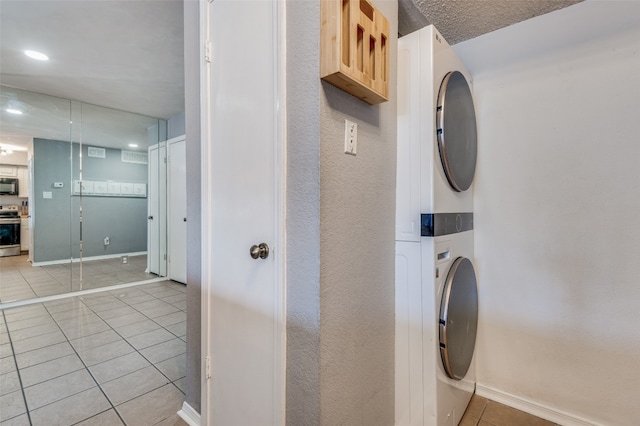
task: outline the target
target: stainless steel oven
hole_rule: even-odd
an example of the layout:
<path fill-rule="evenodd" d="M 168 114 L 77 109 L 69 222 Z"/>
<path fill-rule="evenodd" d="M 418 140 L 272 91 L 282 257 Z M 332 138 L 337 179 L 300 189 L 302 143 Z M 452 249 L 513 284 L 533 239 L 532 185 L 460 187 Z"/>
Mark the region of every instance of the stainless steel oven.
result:
<path fill-rule="evenodd" d="M 21 221 L 19 215 L 19 207 L 16 205 L 4 205 L 0 207 L 0 256 L 9 256 L 20 255 L 20 229 Z"/>

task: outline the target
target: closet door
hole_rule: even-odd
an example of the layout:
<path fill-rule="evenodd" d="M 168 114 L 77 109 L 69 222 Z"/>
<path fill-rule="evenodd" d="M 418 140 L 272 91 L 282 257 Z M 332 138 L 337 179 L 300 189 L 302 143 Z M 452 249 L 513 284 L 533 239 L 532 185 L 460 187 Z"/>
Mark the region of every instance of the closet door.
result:
<path fill-rule="evenodd" d="M 186 263 L 186 246 L 187 242 L 186 237 L 187 228 L 186 193 L 186 161 L 185 138 L 182 136 L 168 141 L 168 235 L 169 239 L 168 244 L 168 273 L 170 279 L 186 284 L 187 272 Z"/>

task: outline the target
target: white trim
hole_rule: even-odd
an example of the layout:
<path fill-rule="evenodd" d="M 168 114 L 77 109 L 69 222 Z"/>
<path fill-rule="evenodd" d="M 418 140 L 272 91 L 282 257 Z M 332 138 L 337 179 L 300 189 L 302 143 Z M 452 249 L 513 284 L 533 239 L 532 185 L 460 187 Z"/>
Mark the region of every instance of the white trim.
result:
<path fill-rule="evenodd" d="M 42 303 L 51 301 L 97 293 L 116 290 L 141 285 L 148 284 L 156 282 L 169 281 L 166 277 L 161 277 L 147 280 L 102 287 L 93 289 L 81 290 L 55 295 L 4 303 L 0 303 L 0 310 L 23 306 L 36 303 Z"/>
<path fill-rule="evenodd" d="M 124 253 L 105 255 L 96 256 L 77 258 L 73 258 L 57 260 L 52 261 L 36 262 L 32 262 L 32 266 L 46 266 L 60 264 L 85 262 L 87 261 L 100 260 L 119 258 L 123 256 L 135 257 L 136 256 L 145 255 L 147 254 L 146 250 L 141 252 Z"/>
<path fill-rule="evenodd" d="M 206 236 L 201 239 L 201 300 L 201 372 L 200 376 L 201 386 L 201 417 L 203 424 L 208 425 L 212 424 L 211 417 L 210 397 L 211 393 L 211 381 L 206 375 L 205 362 L 211 352 L 211 315 L 208 279 L 211 275 L 209 262 L 212 240 L 206 237 L 211 234 L 210 212 L 212 208 L 212 203 L 209 185 L 212 172 L 209 167 L 211 132 L 209 122 L 211 95 L 210 73 L 208 68 L 212 65 L 205 60 L 205 48 L 209 35 L 209 14 L 210 4 L 208 0 L 200 0 L 199 4 L 200 22 L 199 58 L 200 70 L 200 110 L 201 182 L 201 235 Z"/>
<path fill-rule="evenodd" d="M 192 407 L 185 401 L 183 404 L 182 409 L 177 412 L 177 415 L 181 418 L 190 426 L 201 426 L 201 421 L 200 414 Z"/>
<path fill-rule="evenodd" d="M 562 411 L 519 396 L 516 396 L 500 390 L 479 384 L 476 384 L 476 394 L 481 396 L 506 405 L 547 420 L 556 423 L 566 426 L 605 426 L 603 424 L 574 415 Z"/>
<path fill-rule="evenodd" d="M 280 343 L 279 347 L 280 357 L 275 357 L 277 364 L 274 369 L 276 375 L 274 395 L 279 395 L 280 402 L 279 425 L 286 425 L 286 357 L 287 353 L 286 312 L 286 260 L 287 256 L 286 237 L 286 220 L 287 134 L 287 99 L 286 85 L 287 79 L 286 68 L 286 2 L 274 2 L 274 19 L 275 23 L 274 40 L 274 45 L 277 49 L 276 54 L 279 60 L 274 61 L 275 65 L 276 86 L 274 95 L 277 102 L 276 111 L 276 120 L 274 140 L 274 162 L 275 166 L 274 186 L 276 191 L 275 222 L 274 226 L 276 238 L 276 246 L 280 248 L 280 259 L 276 264 L 275 279 L 280 285 L 277 290 L 275 303 L 280 304 L 275 311 L 280 315 L 276 320 L 275 330 L 279 330 Z"/>

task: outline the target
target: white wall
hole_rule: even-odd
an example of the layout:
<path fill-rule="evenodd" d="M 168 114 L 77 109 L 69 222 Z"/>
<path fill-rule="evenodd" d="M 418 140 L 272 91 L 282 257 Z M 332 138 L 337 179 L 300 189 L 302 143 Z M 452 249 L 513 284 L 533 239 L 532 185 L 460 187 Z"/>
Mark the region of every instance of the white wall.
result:
<path fill-rule="evenodd" d="M 474 194 L 476 260 L 480 299 L 480 324 L 476 358 L 478 391 L 565 424 L 577 424 L 580 418 L 592 425 L 637 425 L 640 415 L 640 2 L 586 2 L 456 45 L 456 50 L 473 74 L 479 133 L 479 152 Z"/>

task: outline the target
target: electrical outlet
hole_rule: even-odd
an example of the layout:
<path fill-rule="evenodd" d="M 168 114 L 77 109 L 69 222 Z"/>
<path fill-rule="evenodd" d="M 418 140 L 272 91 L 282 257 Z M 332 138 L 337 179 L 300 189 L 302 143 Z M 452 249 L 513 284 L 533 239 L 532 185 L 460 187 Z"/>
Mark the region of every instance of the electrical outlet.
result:
<path fill-rule="evenodd" d="M 345 119 L 345 131 L 344 150 L 346 154 L 354 155 L 355 157 L 357 150 L 357 124 L 349 120 Z"/>
<path fill-rule="evenodd" d="M 128 264 L 128 255 L 123 255 L 125 256 L 121 256 L 121 264 L 126 265 L 124 264 Z"/>
<path fill-rule="evenodd" d="M 105 246 L 110 244 L 110 240 L 109 237 L 105 237 L 104 240 L 104 244 Z"/>

